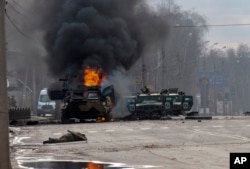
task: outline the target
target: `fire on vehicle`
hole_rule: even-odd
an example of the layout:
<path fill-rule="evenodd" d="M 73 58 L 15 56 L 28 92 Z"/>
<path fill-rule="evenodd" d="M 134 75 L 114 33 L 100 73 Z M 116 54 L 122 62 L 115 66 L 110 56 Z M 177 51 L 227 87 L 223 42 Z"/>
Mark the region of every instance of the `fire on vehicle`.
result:
<path fill-rule="evenodd" d="M 104 121 L 112 121 L 112 116 L 111 112 L 115 101 L 114 92 L 114 87 L 115 86 L 111 85 L 102 89 L 101 86 L 102 82 L 107 78 L 101 69 L 86 67 L 81 75 L 77 77 L 71 78 L 60 79 L 63 83 L 61 90 L 50 90 L 49 93 L 51 100 L 61 100 L 63 104 L 61 110 L 61 123 L 68 123 L 72 119 L 77 119 L 81 120 L 92 119 L 98 120 L 101 119 Z"/>

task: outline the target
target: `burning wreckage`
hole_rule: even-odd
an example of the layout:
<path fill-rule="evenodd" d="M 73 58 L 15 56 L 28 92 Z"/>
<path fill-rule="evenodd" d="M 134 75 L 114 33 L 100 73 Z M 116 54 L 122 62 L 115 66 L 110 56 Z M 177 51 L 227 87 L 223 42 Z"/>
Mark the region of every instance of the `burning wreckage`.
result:
<path fill-rule="evenodd" d="M 61 90 L 49 90 L 49 96 L 51 100 L 61 100 L 63 104 L 61 111 L 61 123 L 69 123 L 71 119 L 80 119 L 78 120 L 94 119 L 104 121 L 112 121 L 112 116 L 111 111 L 115 102 L 114 91 L 114 86 L 112 85 L 105 87 L 102 91 L 101 84 L 105 78 L 102 75 L 101 69 L 89 68 L 89 67 L 84 70 L 83 78 L 71 78 L 59 79 L 63 82 Z"/>
<path fill-rule="evenodd" d="M 155 13 L 145 1 L 137 0 L 127 0 L 119 1 L 115 0 L 103 1 L 81 1 L 70 1 L 71 5 L 67 5 L 69 1 L 48 1 L 45 8 L 45 13 L 40 16 L 42 21 L 46 21 L 46 26 L 41 27 L 45 33 L 45 48 L 47 52 L 47 62 L 50 73 L 56 77 L 65 73 L 69 73 L 81 71 L 88 66 L 102 69 L 106 73 L 110 73 L 121 68 L 127 71 L 132 68 L 144 53 L 154 48 L 155 44 L 160 44 L 165 42 L 170 32 L 170 24 L 166 21 L 165 12 L 158 17 L 159 12 Z M 72 78 L 68 78 L 62 79 L 64 86 L 62 90 L 55 90 L 51 91 L 51 100 L 63 100 L 64 104 L 61 115 L 63 122 L 73 118 L 87 119 L 88 118 L 104 118 L 107 122 L 111 117 L 111 108 L 107 105 L 110 99 L 114 104 L 114 88 L 111 86 L 101 90 L 100 84 L 87 84 L 75 86 L 72 82 Z M 34 6 L 44 6 L 44 3 L 36 2 Z M 95 78 L 90 78 L 91 83 Z M 48 15 L 52 18 L 47 20 Z"/>

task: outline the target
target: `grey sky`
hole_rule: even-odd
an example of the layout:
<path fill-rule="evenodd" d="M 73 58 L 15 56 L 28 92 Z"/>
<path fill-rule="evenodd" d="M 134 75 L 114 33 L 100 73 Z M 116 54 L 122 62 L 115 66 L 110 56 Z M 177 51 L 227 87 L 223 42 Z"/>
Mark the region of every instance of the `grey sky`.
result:
<path fill-rule="evenodd" d="M 208 24 L 250 24 L 250 0 L 175 0 L 176 4 L 180 5 L 183 10 L 192 10 L 199 13 L 207 19 Z M 235 47 L 239 45 L 237 44 L 244 43 L 250 45 L 250 26 L 245 26 L 223 27 L 211 27 L 205 38 L 210 41 L 211 44 L 217 42 L 221 45 L 218 46 L 226 46 Z"/>

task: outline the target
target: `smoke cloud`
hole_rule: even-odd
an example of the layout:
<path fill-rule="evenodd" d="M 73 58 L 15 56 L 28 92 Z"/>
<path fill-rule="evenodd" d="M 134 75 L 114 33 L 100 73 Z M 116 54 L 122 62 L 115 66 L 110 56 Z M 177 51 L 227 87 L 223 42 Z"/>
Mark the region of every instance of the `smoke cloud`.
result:
<path fill-rule="evenodd" d="M 127 104 L 126 96 L 128 96 L 132 91 L 135 86 L 134 86 L 133 82 L 133 78 L 129 76 L 126 70 L 125 70 L 121 67 L 117 67 L 117 69 L 113 71 L 112 72 L 108 77 L 108 79 L 102 84 L 102 88 L 108 87 L 109 86 L 113 84 L 115 84 L 115 93 L 116 105 L 112 111 L 112 116 L 115 118 L 121 118 L 130 115 L 126 106 Z"/>
<path fill-rule="evenodd" d="M 39 25 L 45 32 L 45 46 L 48 53 L 47 62 L 51 73 L 56 76 L 65 74 L 74 75 L 82 72 L 84 67 L 88 66 L 102 68 L 105 73 L 109 74 L 119 66 L 127 70 L 133 65 L 148 47 L 163 42 L 166 38 L 169 31 L 169 27 L 167 23 L 166 18 L 154 12 L 150 8 L 144 0 L 58 0 L 54 0 L 51 2 L 35 2 L 35 5 L 47 11 L 43 13 L 43 24 Z"/>

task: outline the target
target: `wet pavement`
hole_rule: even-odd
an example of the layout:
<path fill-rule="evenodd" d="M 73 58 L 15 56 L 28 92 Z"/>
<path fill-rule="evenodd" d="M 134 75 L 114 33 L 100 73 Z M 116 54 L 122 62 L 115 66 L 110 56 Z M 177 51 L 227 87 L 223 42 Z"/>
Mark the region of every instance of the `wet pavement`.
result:
<path fill-rule="evenodd" d="M 35 161 L 31 162 L 22 162 L 20 163 L 20 167 L 26 169 L 32 168 L 33 169 L 136 169 L 136 167 L 128 166 L 124 165 L 126 164 L 116 163 L 111 163 L 93 162 L 67 161 Z M 146 166 L 140 166 L 140 168 L 146 168 Z"/>
<path fill-rule="evenodd" d="M 50 125 L 24 126 L 13 128 L 14 133 L 11 138 L 12 163 L 14 165 L 13 169 L 30 168 L 55 169 L 52 167 L 63 169 L 63 167 L 74 169 L 117 169 L 121 168 L 128 169 L 135 169 L 150 168 L 157 169 L 174 168 L 187 169 L 191 168 L 214 169 L 220 169 L 229 168 L 229 152 L 250 152 L 250 118 L 235 119 L 231 118 L 223 119 L 219 118 L 212 120 L 176 120 L 168 121 L 164 120 L 142 121 L 103 123 L 91 123 L 60 125 L 62 124 Z M 68 129 L 84 133 L 88 139 L 88 143 L 84 142 L 65 143 L 46 145 L 41 143 L 49 137 L 59 137 L 65 133 Z"/>

